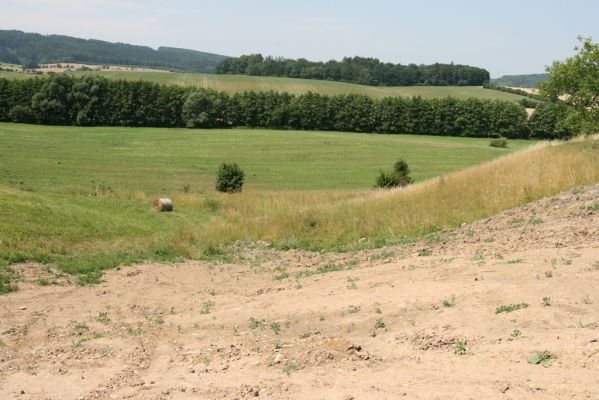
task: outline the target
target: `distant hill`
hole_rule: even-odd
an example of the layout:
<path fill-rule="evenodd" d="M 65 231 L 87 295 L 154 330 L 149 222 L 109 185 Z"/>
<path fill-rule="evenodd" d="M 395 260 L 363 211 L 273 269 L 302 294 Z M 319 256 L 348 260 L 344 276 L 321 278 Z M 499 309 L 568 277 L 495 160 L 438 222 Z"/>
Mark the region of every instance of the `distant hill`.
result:
<path fill-rule="evenodd" d="M 491 82 L 498 85 L 528 88 L 536 88 L 539 82 L 548 80 L 548 74 L 529 74 L 525 75 L 505 75 L 499 78 L 495 79 L 491 79 Z"/>
<path fill-rule="evenodd" d="M 124 65 L 193 72 L 215 72 L 218 64 L 228 57 L 221 55 L 191 50 L 166 47 L 160 47 L 156 50 L 146 46 L 140 46 L 122 43 L 114 43 L 92 39 L 83 39 L 59 35 L 43 35 L 13 30 L 0 30 L 0 62 L 20 64 L 30 68 L 34 67 L 38 64 L 55 63 L 76 63 Z"/>

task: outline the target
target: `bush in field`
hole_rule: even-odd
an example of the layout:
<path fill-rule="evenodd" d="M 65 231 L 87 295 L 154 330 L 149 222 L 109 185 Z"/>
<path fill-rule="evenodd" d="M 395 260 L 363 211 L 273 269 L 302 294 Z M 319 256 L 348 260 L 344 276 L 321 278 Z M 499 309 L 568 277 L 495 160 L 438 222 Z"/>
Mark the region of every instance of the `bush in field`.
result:
<path fill-rule="evenodd" d="M 220 192 L 232 193 L 235 192 L 241 192 L 244 181 L 244 173 L 236 163 L 222 163 L 219 167 L 217 173 L 216 186 L 216 190 Z"/>
<path fill-rule="evenodd" d="M 396 161 L 393 167 L 393 171 L 389 172 L 389 173 L 381 171 L 375 183 L 375 187 L 384 188 L 388 188 L 404 186 L 413 183 L 413 179 L 409 176 L 410 170 L 408 165 L 403 159 L 399 159 L 401 160 Z"/>
<path fill-rule="evenodd" d="M 508 146 L 508 141 L 506 138 L 500 137 L 502 138 L 498 138 L 491 141 L 490 144 L 491 147 L 502 148 L 507 148 Z"/>

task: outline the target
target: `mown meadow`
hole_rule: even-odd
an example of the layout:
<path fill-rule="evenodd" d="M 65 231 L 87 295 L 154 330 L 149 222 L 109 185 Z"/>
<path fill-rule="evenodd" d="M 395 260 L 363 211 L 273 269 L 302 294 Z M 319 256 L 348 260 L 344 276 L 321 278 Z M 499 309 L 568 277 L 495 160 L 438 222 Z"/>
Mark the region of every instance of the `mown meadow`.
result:
<path fill-rule="evenodd" d="M 181 191 L 187 185 L 192 192 L 208 192 L 214 189 L 214 175 L 219 163 L 226 161 L 239 163 L 247 173 L 246 190 L 315 190 L 368 189 L 372 187 L 379 169 L 388 169 L 399 157 L 403 157 L 412 168 L 412 176 L 419 181 L 486 161 L 530 145 L 532 141 L 511 139 L 507 149 L 489 147 L 490 139 L 407 135 L 389 135 L 334 132 L 284 131 L 253 129 L 214 129 L 208 130 L 96 127 L 66 127 L 0 123 L 0 155 L 2 162 L 1 184 L 41 190 L 61 191 L 68 190 L 88 190 L 97 185 L 107 185 L 114 189 L 133 192 L 140 191 L 150 196 Z"/>

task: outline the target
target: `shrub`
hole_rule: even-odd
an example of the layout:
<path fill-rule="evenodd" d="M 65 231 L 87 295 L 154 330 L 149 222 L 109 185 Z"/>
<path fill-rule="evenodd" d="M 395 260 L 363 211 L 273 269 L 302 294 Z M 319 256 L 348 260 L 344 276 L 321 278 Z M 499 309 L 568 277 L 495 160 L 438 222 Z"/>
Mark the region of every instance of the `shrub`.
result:
<path fill-rule="evenodd" d="M 506 138 L 502 137 L 501 138 L 495 139 L 490 142 L 490 146 L 492 147 L 501 148 L 507 148 L 508 146 L 508 141 Z"/>
<path fill-rule="evenodd" d="M 241 192 L 244 181 L 244 173 L 236 163 L 222 163 L 219 167 L 217 173 L 216 186 L 216 190 L 220 192 L 232 193 L 235 192 Z"/>
<path fill-rule="evenodd" d="M 34 114 L 30 106 L 20 105 L 16 105 L 11 108 L 9 112 L 8 117 L 11 122 L 24 123 L 34 123 L 36 122 Z"/>
<path fill-rule="evenodd" d="M 528 108 L 536 108 L 539 103 L 536 101 L 531 100 L 527 98 L 524 98 L 522 99 L 517 102 L 523 106 L 523 107 Z"/>
<path fill-rule="evenodd" d="M 405 186 L 412 183 L 413 179 L 409 176 L 410 170 L 408 164 L 402 159 L 397 160 L 393 167 L 393 172 L 387 173 L 381 170 L 374 187 L 385 188 L 389 188 L 401 186 Z"/>

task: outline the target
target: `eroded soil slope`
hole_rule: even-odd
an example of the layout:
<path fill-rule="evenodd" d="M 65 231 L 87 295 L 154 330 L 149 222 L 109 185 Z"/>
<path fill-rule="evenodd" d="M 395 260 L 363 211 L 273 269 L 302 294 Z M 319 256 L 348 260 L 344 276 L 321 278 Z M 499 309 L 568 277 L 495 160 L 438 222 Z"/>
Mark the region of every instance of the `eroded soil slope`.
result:
<path fill-rule="evenodd" d="M 238 243 L 232 263 L 187 262 L 175 265 L 146 264 L 108 272 L 102 285 L 78 288 L 59 275 L 38 265 L 19 265 L 24 279 L 18 292 L 0 297 L 0 399 L 227 399 L 255 397 L 277 399 L 498 399 L 599 399 L 599 184 L 540 201 L 409 245 L 345 254 L 323 254 L 298 251 L 277 252 L 264 244 Z M 534 351 L 550 351 L 549 367 L 526 362 Z"/>

